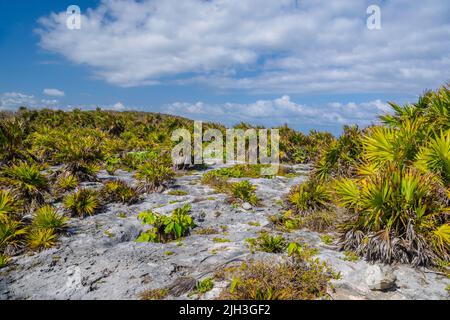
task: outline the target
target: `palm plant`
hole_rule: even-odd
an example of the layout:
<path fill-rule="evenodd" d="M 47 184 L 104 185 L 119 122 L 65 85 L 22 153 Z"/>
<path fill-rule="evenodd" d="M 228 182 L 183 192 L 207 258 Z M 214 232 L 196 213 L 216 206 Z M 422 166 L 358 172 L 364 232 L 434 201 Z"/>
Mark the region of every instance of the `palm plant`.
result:
<path fill-rule="evenodd" d="M 445 221 L 445 213 L 448 209 L 442 201 L 442 195 L 445 191 L 439 183 L 430 175 L 425 175 L 413 168 L 398 169 L 395 165 L 391 165 L 386 168 L 380 169 L 375 175 L 359 180 L 342 179 L 336 182 L 335 193 L 339 204 L 354 213 L 354 218 L 344 226 L 342 241 L 344 250 L 354 250 L 364 256 L 369 260 L 378 260 L 388 263 L 395 261 L 417 265 L 429 265 L 439 256 L 448 259 L 450 244 Z"/>
<path fill-rule="evenodd" d="M 257 205 L 259 201 L 259 200 L 256 195 L 255 190 L 256 192 L 256 186 L 252 185 L 248 180 L 244 180 L 244 181 L 233 183 L 230 185 L 230 189 L 232 197 L 235 201 L 238 200 L 245 202 L 247 202 L 253 205 Z"/>
<path fill-rule="evenodd" d="M 96 192 L 88 189 L 79 189 L 79 190 L 67 195 L 64 199 L 64 207 L 69 210 L 72 215 L 78 215 L 81 219 L 86 215 L 93 215 L 100 207 L 100 205 L 97 194 Z"/>
<path fill-rule="evenodd" d="M 152 229 L 143 232 L 137 240 L 139 242 L 166 242 L 178 239 L 189 234 L 191 227 L 192 229 L 195 225 L 189 214 L 191 209 L 190 205 L 184 205 L 183 207 L 175 209 L 170 216 L 166 216 L 150 211 L 144 211 L 139 214 L 139 218 L 143 224 L 153 225 Z"/>
<path fill-rule="evenodd" d="M 44 249 L 48 249 L 55 246 L 57 240 L 57 236 L 54 230 L 52 229 L 32 229 L 27 236 L 27 241 L 30 248 L 30 249 L 35 250 Z"/>
<path fill-rule="evenodd" d="M 147 192 L 151 192 L 162 188 L 169 182 L 172 180 L 175 174 L 171 168 L 161 165 L 155 161 L 149 161 L 138 167 L 136 178 L 142 181 L 142 186 Z"/>
<path fill-rule="evenodd" d="M 139 192 L 138 188 L 130 187 L 126 182 L 119 180 L 115 181 L 110 181 L 105 184 L 100 192 L 103 199 L 107 202 L 119 202 L 125 204 L 131 204 L 137 202 L 139 199 Z"/>
<path fill-rule="evenodd" d="M 26 234 L 27 230 L 23 226 L 21 222 L 14 220 L 10 219 L 5 221 L 0 221 L 0 252 L 4 252 L 7 248 L 7 247 L 16 248 L 20 245 L 22 241 L 22 237 Z"/>
<path fill-rule="evenodd" d="M 0 158 L 4 163 L 10 163 L 17 160 L 26 160 L 34 158 L 27 150 L 24 146 L 24 142 L 29 134 L 29 128 L 24 121 L 22 121 L 17 118 L 10 119 L 1 119 L 0 122 Z"/>
<path fill-rule="evenodd" d="M 49 204 L 38 209 L 34 214 L 32 224 L 33 228 L 40 229 L 51 229 L 55 231 L 59 231 L 63 230 L 66 226 L 67 219 L 63 215 L 59 214 L 57 209 Z"/>
<path fill-rule="evenodd" d="M 44 196 L 48 190 L 48 180 L 45 175 L 42 174 L 37 166 L 24 163 L 20 163 L 4 170 L 3 173 L 3 182 L 12 187 L 22 199 L 33 201 L 40 203 L 44 202 Z"/>
<path fill-rule="evenodd" d="M 306 215 L 309 213 L 317 211 L 326 210 L 330 208 L 329 203 L 331 199 L 329 193 L 325 184 L 316 180 L 312 179 L 292 188 L 288 196 L 288 206 L 292 208 L 296 213 L 300 213 Z"/>
<path fill-rule="evenodd" d="M 7 190 L 0 190 L 0 221 L 6 221 L 11 218 L 15 217 L 22 210 L 22 206 L 14 194 Z"/>
<path fill-rule="evenodd" d="M 415 165 L 419 168 L 425 172 L 429 171 L 439 176 L 443 184 L 450 185 L 450 129 L 445 133 L 441 132 L 440 134 L 435 137 L 431 138 L 429 142 L 421 148 L 416 157 Z"/>

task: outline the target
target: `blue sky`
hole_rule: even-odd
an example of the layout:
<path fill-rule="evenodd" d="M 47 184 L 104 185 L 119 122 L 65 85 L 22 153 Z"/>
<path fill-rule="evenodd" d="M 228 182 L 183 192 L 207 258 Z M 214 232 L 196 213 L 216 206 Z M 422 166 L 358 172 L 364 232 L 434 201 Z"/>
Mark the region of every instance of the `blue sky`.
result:
<path fill-rule="evenodd" d="M 376 115 L 387 111 L 386 101 L 406 102 L 414 100 L 426 88 L 435 88 L 450 80 L 450 3 L 445 0 L 420 1 L 406 0 L 367 1 L 357 0 L 299 0 L 297 7 L 294 0 L 266 0 L 263 7 L 260 0 L 165 0 L 106 0 L 102 1 L 70 0 L 9 1 L 1 0 L 0 5 L 0 109 L 13 109 L 21 105 L 37 108 L 46 107 L 68 109 L 76 107 L 88 109 L 100 106 L 106 109 L 126 110 L 133 109 L 179 114 L 194 119 L 219 121 L 229 125 L 241 121 L 270 126 L 285 123 L 304 132 L 314 128 L 338 133 L 343 124 L 357 123 L 366 126 L 376 119 Z M 81 30 L 69 30 L 66 26 L 66 8 L 73 3 L 82 10 Z M 381 8 L 381 30 L 368 30 L 366 9 L 373 3 Z"/>

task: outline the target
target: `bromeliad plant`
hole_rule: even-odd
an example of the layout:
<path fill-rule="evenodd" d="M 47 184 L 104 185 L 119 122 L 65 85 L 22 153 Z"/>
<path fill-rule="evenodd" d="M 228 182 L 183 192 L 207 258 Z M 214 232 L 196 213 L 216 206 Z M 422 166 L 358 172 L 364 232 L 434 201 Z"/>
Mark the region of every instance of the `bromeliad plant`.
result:
<path fill-rule="evenodd" d="M 171 241 L 177 240 L 189 234 L 191 229 L 195 226 L 193 220 L 189 214 L 191 207 L 190 205 L 184 205 L 183 207 L 175 209 L 169 217 L 152 211 L 144 211 L 139 214 L 139 218 L 144 225 L 152 225 L 152 228 L 142 233 L 137 240 L 139 242 L 152 242 L 165 243 Z"/>

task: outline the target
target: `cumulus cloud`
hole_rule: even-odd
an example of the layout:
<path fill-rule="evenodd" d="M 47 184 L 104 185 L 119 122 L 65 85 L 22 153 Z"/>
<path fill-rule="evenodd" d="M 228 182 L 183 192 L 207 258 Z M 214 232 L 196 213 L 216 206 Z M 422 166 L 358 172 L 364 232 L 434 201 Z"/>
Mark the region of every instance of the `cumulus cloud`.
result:
<path fill-rule="evenodd" d="M 200 83 L 220 89 L 235 89 L 258 93 L 331 93 L 388 92 L 417 93 L 428 87 L 433 88 L 450 78 L 450 2 L 446 0 L 425 1 L 409 0 L 376 1 L 370 0 L 304 0 L 295 5 L 295 0 L 270 0 L 263 3 L 259 0 L 164 0 L 103 0 L 97 7 L 83 12 L 81 30 L 67 30 L 65 13 L 55 13 L 40 19 L 38 31 L 41 47 L 62 55 L 74 63 L 90 66 L 96 77 L 118 86 L 138 86 L 162 83 Z M 381 5 L 382 29 L 375 31 L 366 29 L 367 7 L 373 3 Z"/>
<path fill-rule="evenodd" d="M 50 88 L 48 88 L 43 90 L 43 94 L 48 95 L 46 96 L 59 97 L 64 97 L 65 95 L 66 94 L 62 91 L 58 89 Z"/>
<path fill-rule="evenodd" d="M 0 110 L 15 110 L 20 107 L 37 108 L 52 108 L 57 105 L 58 101 L 54 99 L 48 100 L 50 99 L 41 99 L 37 98 L 33 95 L 29 95 L 17 92 L 8 92 L 6 93 L 0 94 Z"/>
<path fill-rule="evenodd" d="M 211 121 L 218 119 L 229 125 L 235 124 L 242 121 L 254 124 L 259 124 L 271 127 L 272 126 L 287 124 L 295 128 L 300 129 L 304 127 L 332 127 L 333 130 L 343 125 L 348 125 L 357 124 L 361 126 L 366 126 L 372 124 L 376 119 L 377 115 L 384 114 L 390 110 L 388 105 L 379 100 L 361 103 L 329 103 L 324 105 L 318 106 L 300 104 L 292 101 L 290 97 L 286 95 L 279 98 L 271 100 L 261 100 L 248 104 L 227 103 L 221 104 L 208 104 L 201 102 L 194 103 L 178 102 L 168 105 L 163 109 L 170 114 L 181 115 L 198 120 Z"/>

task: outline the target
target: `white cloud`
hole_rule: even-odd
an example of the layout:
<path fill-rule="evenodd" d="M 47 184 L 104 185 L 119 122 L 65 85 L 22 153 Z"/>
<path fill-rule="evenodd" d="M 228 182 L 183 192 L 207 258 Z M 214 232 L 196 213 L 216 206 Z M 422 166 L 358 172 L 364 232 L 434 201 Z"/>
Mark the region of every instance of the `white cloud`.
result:
<path fill-rule="evenodd" d="M 50 99 L 39 99 L 34 96 L 16 92 L 8 92 L 0 95 L 0 110 L 15 110 L 20 107 L 37 108 L 52 108 L 56 106 L 58 101 L 53 99 L 49 100 Z"/>
<path fill-rule="evenodd" d="M 417 94 L 425 88 L 432 88 L 450 79 L 450 2 L 446 0 L 422 1 L 418 0 L 394 0 L 381 2 L 382 31 L 371 31 L 366 28 L 366 9 L 374 0 L 302 0 L 296 10 L 293 0 L 267 0 L 262 4 L 260 0 L 164 0 L 103 0 L 98 7 L 83 12 L 81 30 L 67 30 L 65 13 L 52 14 L 40 20 L 40 43 L 43 48 L 62 55 L 74 63 L 90 66 L 97 77 L 115 85 L 126 86 L 152 85 L 164 82 L 187 83 L 201 83 L 221 89 L 236 89 L 259 93 L 319 93 L 397 92 Z"/>
<path fill-rule="evenodd" d="M 57 89 L 52 88 L 48 88 L 43 90 L 43 94 L 44 94 L 48 96 L 59 97 L 64 97 L 65 95 L 66 94 L 62 91 Z"/>
<path fill-rule="evenodd" d="M 164 107 L 165 112 L 177 115 L 181 115 L 198 120 L 211 121 L 217 121 L 217 118 L 229 125 L 235 124 L 241 121 L 268 126 L 272 126 L 281 125 L 286 123 L 295 128 L 299 129 L 305 126 L 331 127 L 337 128 L 343 125 L 357 124 L 363 126 L 369 125 L 375 121 L 377 115 L 384 114 L 390 110 L 388 105 L 379 100 L 361 103 L 331 103 L 321 106 L 306 105 L 293 102 L 289 96 L 283 96 L 279 98 L 271 100 L 261 100 L 248 104 L 227 103 L 221 104 L 208 104 L 201 102 L 193 103 L 177 102 Z"/>

